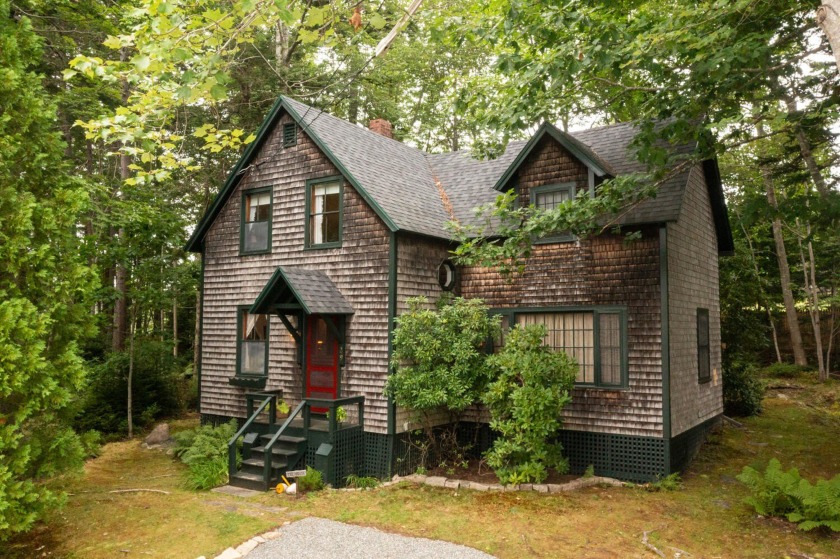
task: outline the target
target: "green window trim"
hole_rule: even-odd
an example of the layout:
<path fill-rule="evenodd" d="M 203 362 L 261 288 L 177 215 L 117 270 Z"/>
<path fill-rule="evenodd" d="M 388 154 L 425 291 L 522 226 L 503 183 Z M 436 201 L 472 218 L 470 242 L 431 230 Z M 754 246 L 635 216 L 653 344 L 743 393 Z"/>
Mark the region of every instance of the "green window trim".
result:
<path fill-rule="evenodd" d="M 272 187 L 265 187 L 261 188 L 243 190 L 241 197 L 240 226 L 240 235 L 239 252 L 240 256 L 249 255 L 266 254 L 271 253 L 272 243 L 273 209 L 273 191 Z M 268 193 L 269 197 L 268 212 L 267 220 L 252 221 L 248 221 L 247 210 L 249 198 L 263 193 Z M 255 249 L 250 249 L 246 248 L 247 227 L 251 223 L 267 223 L 266 230 L 266 244 L 265 248 Z"/>
<path fill-rule="evenodd" d="M 710 322 L 709 310 L 705 308 L 697 308 L 696 315 L 697 343 L 698 381 L 700 384 L 711 382 Z"/>
<path fill-rule="evenodd" d="M 294 122 L 290 122 L 288 123 L 284 123 L 282 127 L 282 139 L 284 148 L 296 146 L 297 142 L 297 124 Z"/>
<path fill-rule="evenodd" d="M 235 373 L 233 379 L 230 379 L 230 384 L 252 387 L 255 383 L 259 384 L 259 380 L 264 385 L 268 375 L 270 335 L 270 315 L 266 315 L 265 330 L 263 371 L 261 373 L 247 372 L 242 372 L 243 346 L 243 318 L 250 308 L 250 305 L 239 305 L 236 309 L 237 316 L 236 327 L 236 358 Z"/>
<path fill-rule="evenodd" d="M 332 176 L 306 180 L 305 197 L 305 249 L 317 249 L 340 248 L 342 245 L 343 234 L 344 192 L 344 181 L 342 175 Z M 312 241 L 313 234 L 311 226 L 311 221 L 313 216 L 312 199 L 312 190 L 316 185 L 335 182 L 339 185 L 338 228 L 338 238 L 336 241 L 316 243 Z"/>
<path fill-rule="evenodd" d="M 563 193 L 568 195 L 569 199 L 574 199 L 576 192 L 576 183 L 572 182 L 551 184 L 535 187 L 530 190 L 530 204 L 536 207 L 540 195 Z M 571 233 L 559 233 L 559 234 L 536 238 L 532 239 L 534 244 L 543 244 L 569 242 L 577 240 L 577 237 Z"/>
<path fill-rule="evenodd" d="M 629 388 L 628 320 L 626 307 L 620 306 L 567 306 L 563 307 L 540 307 L 498 308 L 489 310 L 492 315 L 500 315 L 507 318 L 508 328 L 517 324 L 517 316 L 524 314 L 538 314 L 591 313 L 593 317 L 593 350 L 594 382 L 576 382 L 574 387 L 611 390 L 624 390 Z M 620 381 L 616 383 L 607 383 L 602 381 L 603 357 L 601 347 L 601 334 L 602 322 L 600 316 L 618 316 L 619 338 L 619 371 Z M 502 337 L 504 339 L 504 331 Z"/>

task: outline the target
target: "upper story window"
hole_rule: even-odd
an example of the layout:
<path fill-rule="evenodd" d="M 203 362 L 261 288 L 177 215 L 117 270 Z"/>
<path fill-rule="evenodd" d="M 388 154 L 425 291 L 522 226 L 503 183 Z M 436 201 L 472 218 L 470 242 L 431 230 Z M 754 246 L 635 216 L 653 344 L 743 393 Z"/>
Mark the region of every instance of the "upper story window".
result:
<path fill-rule="evenodd" d="M 243 193 L 242 204 L 242 218 L 240 252 L 244 254 L 270 252 L 272 205 L 272 194 L 270 189 L 260 189 L 262 190 L 247 191 Z"/>
<path fill-rule="evenodd" d="M 291 147 L 297 144 L 297 128 L 296 123 L 292 122 L 290 123 L 284 123 L 282 129 L 283 147 Z"/>
<path fill-rule="evenodd" d="M 342 199 L 342 182 L 341 177 L 330 177 L 326 178 L 307 181 L 306 188 L 306 211 L 307 215 L 306 228 L 306 246 L 313 248 L 341 247 L 342 219 L 343 204 Z"/>
<path fill-rule="evenodd" d="M 703 383 L 711 380 L 710 351 L 709 320 L 709 309 L 698 308 L 696 317 L 697 325 L 697 334 L 698 382 Z"/>
<path fill-rule="evenodd" d="M 263 314 L 251 314 L 245 309 L 239 309 L 238 329 L 237 366 L 236 375 L 252 376 L 256 375 L 267 376 L 268 350 L 268 316 Z"/>
<path fill-rule="evenodd" d="M 563 203 L 573 200 L 575 195 L 575 183 L 558 184 L 548 185 L 532 188 L 530 192 L 531 202 L 537 209 L 544 211 L 551 210 L 559 206 Z M 574 235 L 567 233 L 559 233 L 554 235 L 539 238 L 534 240 L 535 243 L 545 243 L 570 241 L 575 239 Z"/>
<path fill-rule="evenodd" d="M 627 326 L 626 313 L 623 309 L 607 308 L 566 310 L 539 309 L 495 311 L 503 314 L 503 338 L 498 342 L 503 342 L 504 332 L 509 324 L 529 325 L 540 324 L 545 326 L 547 332 L 545 343 L 554 349 L 564 351 L 576 360 L 579 366 L 576 382 L 577 385 L 610 388 L 621 388 L 627 385 L 626 335 Z"/>

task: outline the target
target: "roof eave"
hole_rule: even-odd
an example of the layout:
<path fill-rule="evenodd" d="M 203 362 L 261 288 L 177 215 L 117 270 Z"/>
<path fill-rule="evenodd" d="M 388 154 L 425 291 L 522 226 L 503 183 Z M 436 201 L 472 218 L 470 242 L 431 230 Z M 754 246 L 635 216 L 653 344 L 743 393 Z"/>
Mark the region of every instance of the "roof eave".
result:
<path fill-rule="evenodd" d="M 702 165 L 708 191 L 716 233 L 718 249 L 718 254 L 722 256 L 733 256 L 735 251 L 734 241 L 729 220 L 717 158 L 702 161 Z"/>
<path fill-rule="evenodd" d="M 255 140 L 248 146 L 207 210 L 185 246 L 185 250 L 192 252 L 203 252 L 204 239 L 211 225 L 241 179 L 247 166 L 252 160 L 269 135 L 281 113 L 281 109 L 285 110 L 309 136 L 354 188 L 370 206 L 391 231 L 395 232 L 400 229 L 385 212 L 365 190 L 309 125 L 304 122 L 301 116 L 286 100 L 285 96 L 280 96 L 274 104 L 258 130 Z"/>
<path fill-rule="evenodd" d="M 596 161 L 583 152 L 573 143 L 568 140 L 563 133 L 554 126 L 547 122 L 541 125 L 537 131 L 529 140 L 514 160 L 505 171 L 494 186 L 494 190 L 503 191 L 510 180 L 519 168 L 547 133 L 587 167 L 598 177 L 607 177 L 613 175 Z"/>

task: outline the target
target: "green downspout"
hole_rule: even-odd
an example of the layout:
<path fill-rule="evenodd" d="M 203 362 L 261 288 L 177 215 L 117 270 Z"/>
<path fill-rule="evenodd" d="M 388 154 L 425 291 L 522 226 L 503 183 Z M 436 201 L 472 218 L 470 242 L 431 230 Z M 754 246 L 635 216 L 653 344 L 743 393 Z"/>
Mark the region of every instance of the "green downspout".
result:
<path fill-rule="evenodd" d="M 661 299 L 660 304 L 662 378 L 663 437 L 664 443 L 664 474 L 671 474 L 671 411 L 670 388 L 670 350 L 669 327 L 669 293 L 668 270 L 667 225 L 662 225 L 659 231 L 659 248 L 660 282 Z"/>
<path fill-rule="evenodd" d="M 391 232 L 389 242 L 388 309 L 388 371 L 390 376 L 392 372 L 390 363 L 393 349 L 393 331 L 397 308 L 397 274 L 398 268 L 397 264 L 398 252 L 397 236 L 395 232 Z M 388 405 L 387 432 L 389 441 L 387 446 L 388 450 L 387 464 L 389 464 L 389 468 L 393 467 L 393 461 L 396 427 L 396 407 L 392 398 L 388 395 Z"/>

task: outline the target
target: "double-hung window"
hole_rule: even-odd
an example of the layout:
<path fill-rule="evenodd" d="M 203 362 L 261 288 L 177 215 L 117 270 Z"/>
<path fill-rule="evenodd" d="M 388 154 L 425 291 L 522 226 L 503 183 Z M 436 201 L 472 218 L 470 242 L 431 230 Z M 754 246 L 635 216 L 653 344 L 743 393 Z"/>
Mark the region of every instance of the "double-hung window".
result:
<path fill-rule="evenodd" d="M 242 254 L 270 252 L 272 205 L 272 193 L 270 188 L 243 192 L 242 203 L 242 216 L 240 250 Z"/>
<path fill-rule="evenodd" d="M 698 361 L 698 382 L 703 383 L 711 381 L 710 350 L 709 323 L 709 309 L 698 308 L 696 318 Z"/>
<path fill-rule="evenodd" d="M 331 177 L 322 179 L 311 180 L 306 182 L 306 246 L 312 248 L 328 248 L 341 246 L 342 218 L 342 182 L 341 177 Z"/>
<path fill-rule="evenodd" d="M 576 380 L 576 385 L 610 388 L 622 388 L 627 386 L 627 328 L 626 311 L 622 308 L 609 308 L 574 309 L 538 309 L 499 311 L 507 314 L 506 323 L 524 326 L 534 324 L 544 325 L 546 329 L 545 343 L 551 348 L 564 351 L 576 360 L 579 368 Z"/>
<path fill-rule="evenodd" d="M 244 309 L 240 309 L 238 320 L 237 353 L 237 367 L 236 374 L 240 377 L 266 376 L 268 359 L 268 316 L 264 314 L 253 314 Z"/>
<path fill-rule="evenodd" d="M 575 183 L 565 183 L 561 184 L 546 185 L 532 188 L 530 192 L 531 202 L 538 210 L 545 211 L 553 210 L 562 204 L 573 200 L 575 196 Z M 570 233 L 561 232 L 552 235 L 538 238 L 533 241 L 538 244 L 543 243 L 561 242 L 574 240 L 576 238 Z"/>

